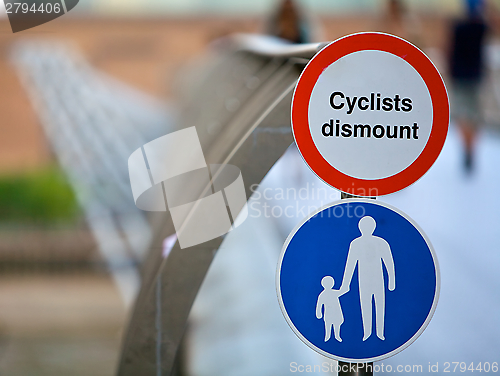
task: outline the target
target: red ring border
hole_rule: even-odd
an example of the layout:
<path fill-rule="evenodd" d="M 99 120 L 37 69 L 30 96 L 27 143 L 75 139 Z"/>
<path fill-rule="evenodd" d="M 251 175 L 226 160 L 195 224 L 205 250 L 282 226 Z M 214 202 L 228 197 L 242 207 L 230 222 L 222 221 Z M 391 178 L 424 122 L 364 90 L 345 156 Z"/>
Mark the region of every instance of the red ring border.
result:
<path fill-rule="evenodd" d="M 293 135 L 298 148 L 306 163 L 320 179 L 338 190 L 358 196 L 376 196 L 386 195 L 404 189 L 418 180 L 428 171 L 440 154 L 446 138 L 448 130 L 450 112 L 447 92 L 442 78 L 434 65 L 424 53 L 412 44 L 398 37 L 383 33 L 368 32 L 352 34 L 339 39 L 329 44 L 313 57 L 302 72 L 293 94 L 291 113 Z M 310 132 L 308 118 L 310 98 L 313 89 L 321 73 L 329 66 L 339 59 L 349 54 L 364 50 L 375 50 L 387 52 L 397 56 L 408 62 L 420 75 L 426 84 L 430 94 L 433 108 L 433 121 L 431 133 L 428 141 L 422 152 L 412 164 L 402 171 L 396 174 L 385 178 L 372 180 L 355 178 L 345 174 L 336 169 L 327 162 L 318 151 L 314 143 Z"/>

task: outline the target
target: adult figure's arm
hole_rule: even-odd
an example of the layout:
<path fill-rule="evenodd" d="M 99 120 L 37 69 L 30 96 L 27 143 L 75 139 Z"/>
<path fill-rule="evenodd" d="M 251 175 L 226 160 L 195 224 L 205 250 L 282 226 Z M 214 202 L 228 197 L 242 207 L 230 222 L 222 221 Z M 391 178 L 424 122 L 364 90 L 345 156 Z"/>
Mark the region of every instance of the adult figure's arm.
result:
<path fill-rule="evenodd" d="M 343 279 L 341 287 L 339 291 L 341 296 L 342 295 L 346 293 L 350 290 L 350 285 L 355 268 L 358 261 L 356 255 L 352 255 L 355 253 L 352 246 L 352 242 L 349 248 L 349 249 L 349 250 L 343 277 Z"/>
<path fill-rule="evenodd" d="M 394 263 L 391 250 L 389 245 L 384 239 L 385 246 L 383 247 L 382 260 L 384 263 L 386 267 L 388 275 L 389 280 L 388 285 L 388 289 L 392 292 L 395 288 L 395 270 Z"/>

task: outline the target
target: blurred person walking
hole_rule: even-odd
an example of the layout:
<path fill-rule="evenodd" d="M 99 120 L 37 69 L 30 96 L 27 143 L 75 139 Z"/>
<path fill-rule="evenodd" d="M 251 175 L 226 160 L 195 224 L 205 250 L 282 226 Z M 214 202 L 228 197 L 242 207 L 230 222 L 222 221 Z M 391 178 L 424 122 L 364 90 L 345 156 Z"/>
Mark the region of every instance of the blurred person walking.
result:
<path fill-rule="evenodd" d="M 292 0 L 282 0 L 268 24 L 267 29 L 267 34 L 278 37 L 282 39 L 287 40 L 293 43 L 307 43 L 311 41 L 311 37 L 310 32 L 306 18 L 303 12 L 297 4 Z"/>
<path fill-rule="evenodd" d="M 462 135 L 464 146 L 464 167 L 467 173 L 472 172 L 474 161 L 474 146 L 478 129 L 482 120 L 481 116 L 480 95 L 481 83 L 483 75 L 483 46 L 488 27 L 484 18 L 484 0 L 465 0 L 466 16 L 462 19 L 456 21 L 452 24 L 449 60 L 449 67 L 451 87 L 451 110 L 452 116 L 456 121 Z"/>
<path fill-rule="evenodd" d="M 296 44 L 301 43 L 310 43 L 322 39 L 323 35 L 320 23 L 311 13 L 307 12 L 300 6 L 299 1 L 289 0 L 278 0 L 277 5 L 273 12 L 267 21 L 265 32 L 267 34 Z M 303 161 L 299 154 L 298 150 L 294 144 L 283 157 L 287 159 L 286 177 L 293 176 L 293 184 L 297 189 L 302 188 L 307 182 L 307 178 L 303 169 Z M 278 221 L 278 228 L 283 227 L 283 221 Z M 288 227 L 282 235 L 287 236 L 289 231 Z"/>
<path fill-rule="evenodd" d="M 384 32 L 398 36 L 418 46 L 421 45 L 421 28 L 419 20 L 414 12 L 412 12 L 406 3 L 402 0 L 387 0 L 385 7 L 385 11 L 381 20 L 380 21 L 379 29 Z"/>

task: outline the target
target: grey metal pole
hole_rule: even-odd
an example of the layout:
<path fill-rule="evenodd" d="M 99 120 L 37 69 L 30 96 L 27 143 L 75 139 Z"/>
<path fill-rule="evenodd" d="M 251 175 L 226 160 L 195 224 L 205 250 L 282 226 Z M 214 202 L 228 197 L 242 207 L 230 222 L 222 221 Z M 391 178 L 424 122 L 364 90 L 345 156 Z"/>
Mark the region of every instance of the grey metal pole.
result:
<path fill-rule="evenodd" d="M 339 361 L 338 364 L 338 376 L 373 376 L 373 362 L 367 363 L 350 363 Z M 357 198 L 358 197 L 342 192 L 341 195 L 341 199 Z M 375 199 L 375 197 L 372 198 Z"/>
<path fill-rule="evenodd" d="M 338 376 L 373 376 L 373 362 L 367 363 L 350 363 L 338 361 Z"/>

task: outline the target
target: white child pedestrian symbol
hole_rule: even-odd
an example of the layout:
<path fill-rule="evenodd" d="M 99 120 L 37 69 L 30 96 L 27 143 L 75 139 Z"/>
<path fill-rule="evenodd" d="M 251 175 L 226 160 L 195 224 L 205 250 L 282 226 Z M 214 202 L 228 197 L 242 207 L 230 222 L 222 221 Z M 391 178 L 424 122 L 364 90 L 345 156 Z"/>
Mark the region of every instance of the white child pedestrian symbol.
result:
<path fill-rule="evenodd" d="M 333 325 L 335 339 L 340 342 L 342 342 L 340 335 L 340 327 L 344 321 L 343 315 L 339 299 L 339 296 L 343 294 L 338 290 L 333 290 L 334 280 L 331 276 L 324 276 L 321 283 L 324 289 L 318 297 L 316 308 L 316 317 L 319 319 L 323 318 L 325 325 L 325 342 L 329 340 L 331 336 L 331 329 Z M 324 306 L 324 312 L 322 311 Z"/>
<path fill-rule="evenodd" d="M 348 255 L 341 288 L 333 291 L 334 279 L 328 275 L 322 279 L 323 291 L 319 294 L 316 312 L 317 319 L 322 318 L 318 313 L 318 308 L 321 312 L 321 306 L 325 306 L 323 317 L 325 321 L 325 342 L 329 340 L 331 327 L 333 324 L 335 332 L 335 338 L 340 342 L 340 325 L 344 322 L 339 297 L 349 291 L 352 278 L 356 265 L 358 269 L 358 278 L 360 302 L 364 335 L 363 341 L 367 340 L 372 334 L 372 299 L 375 304 L 376 326 L 376 334 L 379 339 L 385 340 L 384 331 L 385 307 L 385 284 L 383 272 L 384 264 L 388 275 L 388 289 L 392 292 L 395 288 L 395 267 L 390 247 L 387 241 L 373 234 L 376 227 L 376 222 L 372 217 L 366 216 L 360 219 L 358 226 L 361 232 L 361 236 L 355 239 L 350 243 Z"/>

